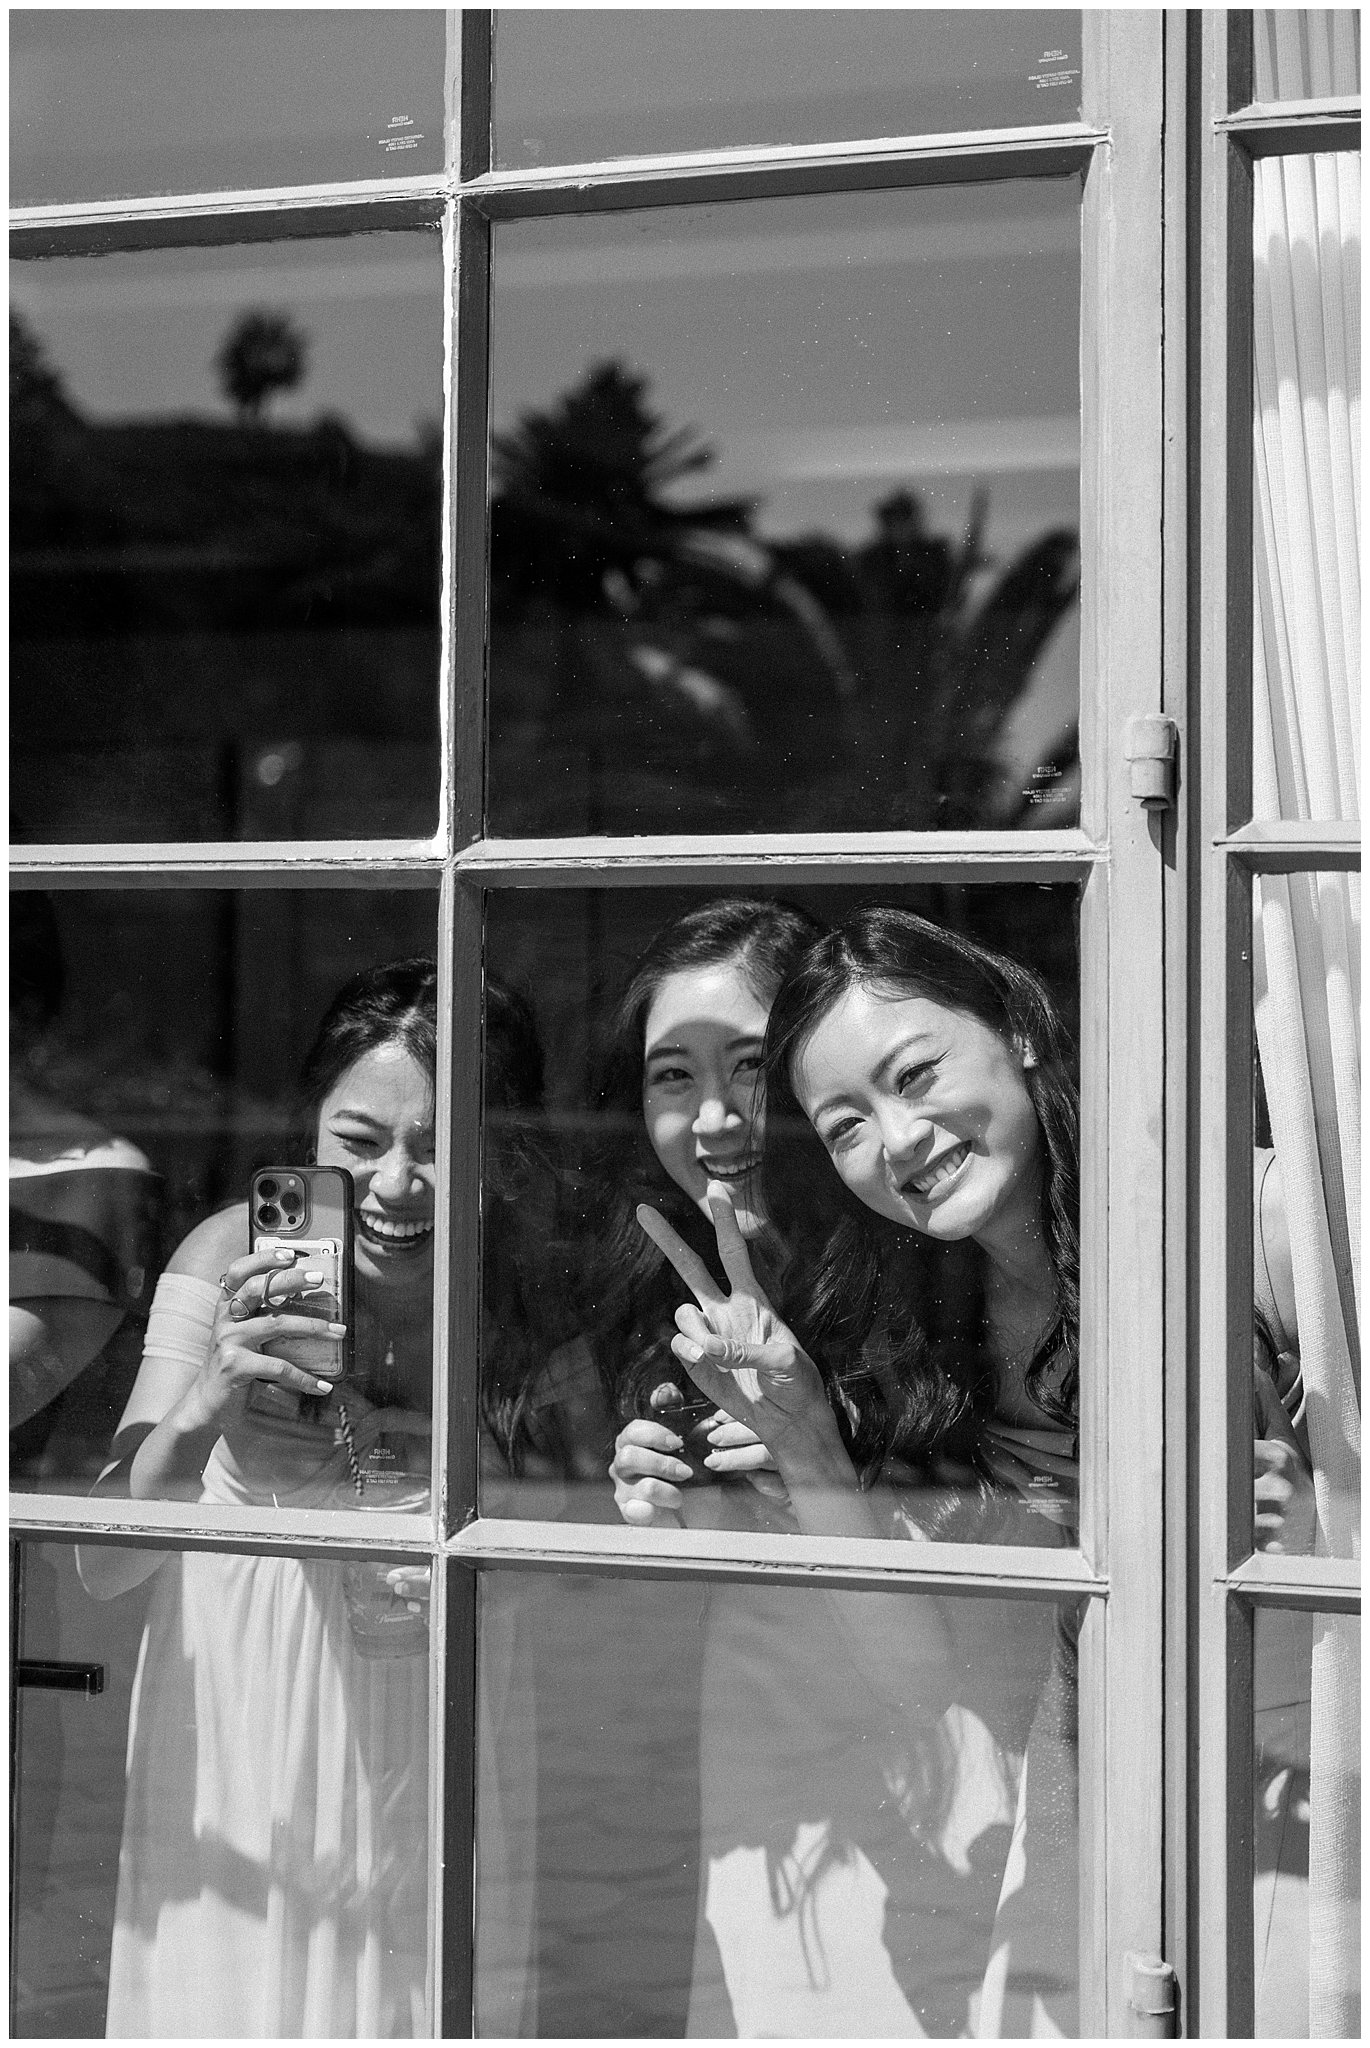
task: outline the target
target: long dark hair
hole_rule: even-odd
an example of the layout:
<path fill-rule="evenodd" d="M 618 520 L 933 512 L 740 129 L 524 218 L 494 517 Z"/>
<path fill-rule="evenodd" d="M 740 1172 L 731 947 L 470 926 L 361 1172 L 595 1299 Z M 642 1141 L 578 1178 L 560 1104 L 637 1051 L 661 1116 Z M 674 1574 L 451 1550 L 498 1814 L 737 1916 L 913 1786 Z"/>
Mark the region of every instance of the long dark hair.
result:
<path fill-rule="evenodd" d="M 1007 1044 L 1030 1047 L 1035 1057 L 1022 1076 L 1041 1128 L 1041 1202 L 1055 1298 L 1053 1318 L 1026 1367 L 1025 1390 L 1045 1414 L 1068 1426 L 1075 1422 L 1079 1334 L 1078 1103 L 1070 1047 L 1050 995 L 1038 977 L 1013 959 L 904 909 L 862 908 L 814 943 L 778 992 L 768 1024 L 764 1061 L 768 1110 L 762 1180 L 768 1216 L 791 1250 L 782 1290 L 783 1312 L 838 1388 L 853 1458 L 870 1475 L 896 1459 L 917 1465 L 943 1455 L 975 1467 L 980 1425 L 993 1413 L 999 1378 L 983 1337 L 984 1256 L 973 1243 L 939 1243 L 877 1216 L 846 1188 L 801 1109 L 792 1086 L 794 1061 L 815 1027 L 845 993 L 858 986 L 920 996 L 976 1017 Z"/>
<path fill-rule="evenodd" d="M 536 1384 L 552 1355 L 571 1332 L 567 1264 L 555 1225 L 561 1169 L 549 1146 L 544 1119 L 544 1054 L 533 1006 L 521 991 L 488 975 L 485 988 L 484 1149 L 482 1180 L 482 1321 L 480 1415 L 514 1475 L 522 1474 L 530 1451 L 569 1471 L 574 1447 L 559 1430 L 557 1410 L 534 1414 Z"/>
<path fill-rule="evenodd" d="M 649 1380 L 681 1375 L 667 1348 L 682 1284 L 636 1220 L 636 1205 L 645 1201 L 657 1207 L 710 1266 L 718 1270 L 713 1229 L 690 1198 L 666 1174 L 653 1150 L 642 1112 L 646 1019 L 661 986 L 676 973 L 736 960 L 761 1003 L 769 1005 L 785 974 L 824 929 L 818 919 L 791 902 L 726 896 L 697 906 L 658 931 L 637 961 L 609 1018 L 595 1102 L 601 1135 L 586 1178 L 584 1215 L 590 1246 L 585 1308 L 611 1405 L 624 1418 L 642 1411 Z"/>

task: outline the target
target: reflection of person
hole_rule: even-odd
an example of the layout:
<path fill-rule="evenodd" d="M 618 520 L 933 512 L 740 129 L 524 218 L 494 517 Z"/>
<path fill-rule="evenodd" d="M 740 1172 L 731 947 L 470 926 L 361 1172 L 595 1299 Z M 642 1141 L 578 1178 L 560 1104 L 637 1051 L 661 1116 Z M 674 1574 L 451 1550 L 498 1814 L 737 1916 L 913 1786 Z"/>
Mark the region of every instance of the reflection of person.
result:
<path fill-rule="evenodd" d="M 93 1365 L 112 1357 L 114 1341 L 140 1314 L 145 1284 L 157 1181 L 144 1154 L 44 1088 L 35 1063 L 62 1001 L 63 973 L 55 919 L 46 896 L 20 891 L 11 907 L 10 1037 L 10 1419 L 12 1456 L 20 1469 L 58 1478 L 74 1475 L 88 1427 L 64 1427 L 65 1394 Z M 53 1446 L 75 1434 L 67 1453 Z"/>
<path fill-rule="evenodd" d="M 427 1666 L 422 1604 L 405 1571 L 280 1557 L 137 1553 L 86 1546 L 80 1563 L 88 1589 L 105 1598 L 157 1570 L 132 1707 L 127 1797 L 106 2026 L 110 2036 L 372 2036 L 426 2032 Z M 384 1505 L 419 1505 L 428 1497 L 434 1209 L 435 967 L 412 959 L 365 972 L 343 989 L 324 1020 L 301 1074 L 300 1150 L 312 1161 L 345 1167 L 355 1179 L 355 1375 L 338 1391 L 260 1347 L 319 1327 L 292 1310 L 318 1281 L 286 1255 L 248 1254 L 244 1203 L 198 1225 L 174 1255 L 154 1297 L 143 1363 L 112 1449 L 133 1496 L 300 1507 L 362 1503 L 377 1457 L 409 1474 L 404 1498 L 382 1488 Z M 258 1381 L 307 1397 L 291 1420 L 258 1408 L 248 1397 Z M 414 1625 L 378 1642 L 377 1608 L 406 1611 Z"/>
<path fill-rule="evenodd" d="M 701 1592 L 697 1586 L 565 1574 L 543 1604 L 534 1661 L 539 1709 L 536 1876 L 540 1909 L 531 2003 L 497 2005 L 479 1949 L 478 1995 L 492 2031 L 568 2035 L 683 2035 L 690 2003 L 699 1858 L 699 1713 Z M 582 1334 L 553 1354 L 537 1398 L 557 1403 L 568 1438 L 599 1455 L 595 1487 L 580 1486 L 567 1511 L 577 1517 L 614 1512 L 603 1483 L 607 1452 L 597 1419 L 607 1393 L 622 1414 L 649 1413 L 653 1391 L 689 1385 L 669 1350 L 677 1290 L 670 1270 L 636 1225 L 634 1204 L 645 1197 L 667 1205 L 703 1253 L 713 1237 L 693 1198 L 705 1185 L 695 1152 L 742 1184 L 759 1162 L 751 1109 L 769 1000 L 785 969 L 820 927 L 789 905 L 727 899 L 703 904 L 659 931 L 635 964 L 612 1014 L 595 1106 L 598 1141 L 584 1180 Z M 711 1078 L 692 1094 L 687 1074 L 696 1058 Z M 644 1050 L 649 1030 L 654 1048 L 650 1087 L 644 1096 Z"/>
<path fill-rule="evenodd" d="M 678 1313 L 673 1350 L 702 1391 L 770 1450 L 798 1527 L 817 1535 L 905 1532 L 1058 1542 L 1074 1516 L 1073 1406 L 1076 1350 L 1075 1109 L 1060 1030 L 1041 985 L 1014 964 L 903 912 L 868 911 L 817 944 L 778 992 L 768 1026 L 766 1219 L 788 1249 L 784 1297 L 806 1346 L 765 1298 L 729 1191 L 716 1182 L 707 1191 L 728 1286 L 723 1289 L 661 1217 L 642 1217 L 697 1299 Z M 1035 1921 L 1035 1898 L 1015 1898 L 1009 1840 L 1026 1829 L 1023 1759 L 1034 1718 L 1039 1804 L 1069 1857 L 1073 1658 L 1036 1604 L 911 1602 L 896 1633 L 886 1612 L 846 1595 L 829 1603 L 840 1632 L 819 1654 L 811 1599 L 729 1594 L 749 1611 L 715 1636 L 731 1667 L 707 1733 L 705 1809 L 715 1812 L 706 1907 L 738 2032 L 834 2033 L 1003 2031 L 1019 1961 L 1031 1961 L 1035 1995 L 1068 2027 L 1073 1980 L 1072 1867 L 1052 1922 Z M 642 1425 L 630 1468 L 620 1441 L 618 1486 L 671 1511 L 687 1499 L 685 1464 L 647 1451 Z M 818 1126 L 779 1174 L 777 1129 Z"/>

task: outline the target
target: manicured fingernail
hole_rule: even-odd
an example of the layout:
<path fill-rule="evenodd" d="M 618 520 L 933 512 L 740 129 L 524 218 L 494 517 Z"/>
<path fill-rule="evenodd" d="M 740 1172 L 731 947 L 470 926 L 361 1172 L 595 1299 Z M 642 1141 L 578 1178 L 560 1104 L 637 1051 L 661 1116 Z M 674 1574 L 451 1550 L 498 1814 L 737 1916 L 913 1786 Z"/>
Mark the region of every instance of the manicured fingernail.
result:
<path fill-rule="evenodd" d="M 698 1362 L 705 1356 L 702 1348 L 690 1340 L 682 1337 L 677 1339 L 676 1346 L 677 1354 L 690 1362 Z"/>
<path fill-rule="evenodd" d="M 326 1380 L 318 1379 L 315 1383 L 317 1391 L 322 1394 L 331 1394 L 333 1390 L 332 1383 Z"/>
<path fill-rule="evenodd" d="M 293 1264 L 296 1255 L 293 1249 L 286 1247 L 281 1247 L 276 1249 L 273 1255 L 276 1262 L 280 1264 Z"/>
<path fill-rule="evenodd" d="M 330 1322 L 325 1326 L 328 1336 L 340 1337 L 346 1334 L 347 1327 L 346 1323 Z"/>
<path fill-rule="evenodd" d="M 321 1270 L 305 1270 L 303 1277 L 306 1283 L 312 1286 L 316 1286 L 322 1283 L 324 1276 Z"/>

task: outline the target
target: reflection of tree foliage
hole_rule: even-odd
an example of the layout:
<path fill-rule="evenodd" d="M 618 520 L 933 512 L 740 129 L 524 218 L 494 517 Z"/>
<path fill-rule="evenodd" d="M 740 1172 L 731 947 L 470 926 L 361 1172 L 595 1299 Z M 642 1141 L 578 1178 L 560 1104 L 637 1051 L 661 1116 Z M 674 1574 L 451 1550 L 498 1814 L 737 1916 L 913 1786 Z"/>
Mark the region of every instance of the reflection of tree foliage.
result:
<path fill-rule="evenodd" d="M 103 634 L 177 630 L 260 630 L 275 626 L 436 624 L 439 581 L 441 452 L 429 444 L 416 451 L 366 448 L 338 415 L 321 414 L 311 425 L 273 430 L 241 420 L 160 417 L 127 422 L 88 420 L 67 398 L 38 338 L 11 312 L 11 529 L 16 637 L 82 630 Z"/>
<path fill-rule="evenodd" d="M 263 417 L 267 401 L 274 393 L 296 387 L 303 379 L 307 368 L 309 340 L 284 313 L 256 310 L 241 314 L 225 337 L 215 362 L 223 389 L 247 422 L 256 423 Z"/>
<path fill-rule="evenodd" d="M 679 504 L 678 485 L 708 468 L 713 453 L 692 429 L 670 430 L 648 403 L 646 379 L 611 361 L 594 366 L 575 389 L 496 439 L 492 539 L 496 803 L 517 812 L 519 784 L 528 789 L 530 827 L 570 826 L 577 802 L 590 829 L 622 829 L 655 810 L 663 822 L 789 826 L 983 826 L 1017 822 L 1022 800 L 996 765 L 1003 725 L 1077 590 L 1075 536 L 1050 532 L 1000 571 L 982 546 L 988 500 L 978 493 L 961 542 L 928 532 L 919 500 L 905 489 L 877 504 L 872 537 L 853 548 L 821 535 L 768 544 L 755 534 L 748 501 Z M 561 758 L 568 810 L 558 818 L 555 774 L 528 782 L 517 771 L 521 747 L 544 763 Z"/>

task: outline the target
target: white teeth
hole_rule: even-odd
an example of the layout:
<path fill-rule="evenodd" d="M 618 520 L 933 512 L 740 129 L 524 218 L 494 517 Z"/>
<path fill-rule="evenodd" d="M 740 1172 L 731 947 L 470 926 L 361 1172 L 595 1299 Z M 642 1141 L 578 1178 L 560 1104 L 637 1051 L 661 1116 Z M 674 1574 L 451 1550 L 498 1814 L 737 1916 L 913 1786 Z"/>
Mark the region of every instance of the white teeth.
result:
<path fill-rule="evenodd" d="M 430 1234 L 434 1226 L 431 1222 L 401 1223 L 364 1214 L 361 1219 L 364 1230 L 376 1237 L 391 1241 L 409 1241 Z"/>
<path fill-rule="evenodd" d="M 934 1168 L 926 1174 L 913 1178 L 909 1184 L 921 1196 L 927 1196 L 943 1181 L 956 1171 L 971 1149 L 966 1141 L 944 1155 Z"/>

